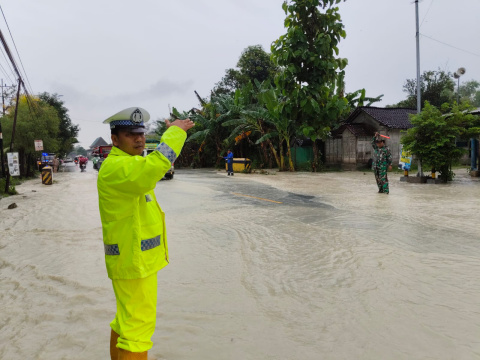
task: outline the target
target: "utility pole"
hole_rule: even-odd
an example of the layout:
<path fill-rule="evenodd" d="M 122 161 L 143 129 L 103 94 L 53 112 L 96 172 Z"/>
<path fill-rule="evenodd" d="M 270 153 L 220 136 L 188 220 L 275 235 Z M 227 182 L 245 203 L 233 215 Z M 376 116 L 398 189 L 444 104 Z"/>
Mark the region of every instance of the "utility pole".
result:
<path fill-rule="evenodd" d="M 20 89 L 22 85 L 22 81 L 20 77 L 18 80 L 18 88 L 17 92 L 15 108 L 13 126 L 12 135 L 10 145 L 10 152 L 13 152 L 14 142 L 14 140 L 16 125 L 17 116 L 19 104 Z M 5 186 L 5 194 L 8 194 L 10 179 L 10 172 L 7 172 L 7 174 Z"/>
<path fill-rule="evenodd" d="M 419 15 L 418 4 L 419 0 L 415 0 L 416 16 L 416 59 L 417 81 L 417 113 L 418 115 L 421 111 L 421 96 L 420 75 L 420 55 L 419 34 Z"/>
<path fill-rule="evenodd" d="M 3 136 L 2 132 L 1 121 L 5 115 L 4 97 L 3 88 L 3 79 L 1 79 L 2 95 L 2 108 L 3 110 L 2 115 L 2 119 L 0 119 L 0 152 L 1 172 L 1 177 L 4 178 L 5 176 L 5 167 L 4 160 L 3 141 Z"/>
<path fill-rule="evenodd" d="M 419 15 L 418 4 L 419 0 L 415 0 L 416 20 L 416 50 L 417 84 L 417 114 L 420 114 L 421 110 L 421 96 L 420 75 L 420 55 L 419 32 Z M 419 158 L 418 163 L 418 169 L 417 176 L 423 176 L 421 161 Z"/>
<path fill-rule="evenodd" d="M 5 178 L 6 175 L 4 157 L 4 147 L 3 143 L 2 126 L 1 121 L 2 123 L 2 118 L 0 118 L 0 147 L 1 177 Z M 5 85 L 4 86 L 3 79 L 0 79 L 1 81 L 2 103 L 2 117 L 5 117 L 5 109 L 6 111 L 5 102 L 5 97 L 4 88 L 7 88 L 14 87 L 14 85 L 11 86 Z"/>

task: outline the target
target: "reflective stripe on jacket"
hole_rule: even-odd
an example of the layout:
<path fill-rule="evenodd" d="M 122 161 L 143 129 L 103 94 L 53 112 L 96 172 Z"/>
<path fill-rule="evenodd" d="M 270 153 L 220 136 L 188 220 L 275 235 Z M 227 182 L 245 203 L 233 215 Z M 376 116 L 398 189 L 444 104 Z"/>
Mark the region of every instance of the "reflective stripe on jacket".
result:
<path fill-rule="evenodd" d="M 97 183 L 99 199 L 99 207 L 102 224 L 106 266 L 109 279 L 135 279 L 147 277 L 168 264 L 168 247 L 166 235 L 164 214 L 156 200 L 154 189 L 157 183 L 169 169 L 179 154 L 186 139 L 186 132 L 175 126 L 171 126 L 163 135 L 160 144 L 155 151 L 145 157 L 129 155 L 118 148 L 113 146 L 107 159 L 103 162 L 99 172 Z"/>

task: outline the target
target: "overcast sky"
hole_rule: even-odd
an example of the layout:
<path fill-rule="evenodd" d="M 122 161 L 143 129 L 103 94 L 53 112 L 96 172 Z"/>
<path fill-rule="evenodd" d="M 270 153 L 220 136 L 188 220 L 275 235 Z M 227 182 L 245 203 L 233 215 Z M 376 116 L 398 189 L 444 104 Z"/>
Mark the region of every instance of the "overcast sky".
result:
<path fill-rule="evenodd" d="M 193 90 L 205 98 L 225 73 L 225 69 L 235 67 L 242 50 L 251 45 L 261 44 L 269 53 L 271 43 L 284 33 L 282 0 L 176 0 L 172 1 L 150 0 L 81 0 L 2 0 L 1 5 L 26 72 L 33 93 L 49 92 L 61 94 L 73 123 L 80 125 L 79 142 L 87 149 L 99 135 L 109 142 L 109 128 L 101 122 L 122 109 L 134 106 L 144 107 L 150 112 L 152 120 L 168 116 L 169 105 L 183 111 L 199 106 Z M 347 93 L 365 87 L 368 97 L 384 94 L 383 101 L 375 106 L 383 106 L 398 102 L 406 97 L 401 88 L 407 78 L 416 78 L 415 5 L 413 0 L 348 0 L 338 6 L 348 36 L 340 44 L 340 57 L 347 57 L 346 80 Z M 440 69 L 453 72 L 460 66 L 467 68 L 460 81 L 480 80 L 480 0 L 420 0 L 419 5 L 421 71 Z M 1 76 L 9 85 L 14 78 L 4 57 L 0 54 Z M 5 22 L 2 18 L 0 27 L 12 51 L 17 56 Z"/>

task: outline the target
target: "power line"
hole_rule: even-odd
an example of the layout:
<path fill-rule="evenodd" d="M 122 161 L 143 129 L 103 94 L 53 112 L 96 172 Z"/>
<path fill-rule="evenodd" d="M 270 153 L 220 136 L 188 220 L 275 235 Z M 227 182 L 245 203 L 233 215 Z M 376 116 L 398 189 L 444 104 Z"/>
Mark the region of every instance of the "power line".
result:
<path fill-rule="evenodd" d="M 424 16 L 420 25 L 420 28 L 423 24 L 423 23 L 425 20 L 429 12 L 434 0 L 431 0 L 430 4 L 425 15 Z"/>
<path fill-rule="evenodd" d="M 1 42 L 6 53 L 18 77 L 19 87 L 23 86 L 26 96 L 27 103 L 28 103 L 33 116 L 37 115 L 39 114 L 35 114 L 35 107 L 36 105 L 38 105 L 33 102 L 31 102 L 31 96 L 22 78 L 22 76 L 13 57 L 6 41 L 3 35 L 3 33 L 0 29 L 0 42 Z M 17 103 L 16 108 L 19 107 Z M 34 109 L 32 113 L 32 109 Z"/>
<path fill-rule="evenodd" d="M 14 83 L 9 76 L 7 72 L 1 64 L 0 63 L 0 68 L 3 73 L 8 79 L 11 83 Z"/>
<path fill-rule="evenodd" d="M 15 73 L 3 49 L 1 47 L 0 50 L 12 74 L 16 74 Z M 13 83 L 12 79 L 9 77 L 7 73 L 5 75 L 10 78 L 8 79 Z"/>
<path fill-rule="evenodd" d="M 11 38 L 15 48 L 18 58 L 20 61 L 24 74 L 31 91 L 33 92 L 33 90 L 30 83 L 22 61 L 12 34 L 10 30 L 9 26 L 2 8 L 0 4 L 0 11 L 1 11 Z"/>
<path fill-rule="evenodd" d="M 475 56 L 480 57 L 480 54 L 477 54 L 467 50 L 462 49 L 452 45 L 446 43 L 423 34 L 421 34 L 421 35 L 434 41 L 438 42 L 442 44 L 453 48 L 470 54 Z"/>

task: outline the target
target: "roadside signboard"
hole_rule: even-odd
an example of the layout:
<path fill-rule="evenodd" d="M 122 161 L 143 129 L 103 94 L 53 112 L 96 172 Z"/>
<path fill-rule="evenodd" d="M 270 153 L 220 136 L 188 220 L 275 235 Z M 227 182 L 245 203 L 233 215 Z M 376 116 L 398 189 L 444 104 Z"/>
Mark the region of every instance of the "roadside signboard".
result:
<path fill-rule="evenodd" d="M 400 155 L 401 153 L 399 164 L 399 168 L 401 168 L 403 170 L 410 170 L 412 162 L 412 157 L 411 153 L 404 150 L 402 145 L 401 144 Z"/>
<path fill-rule="evenodd" d="M 19 161 L 19 156 L 18 152 L 13 152 L 15 153 L 7 153 L 7 157 L 9 170 L 11 176 L 20 176 Z"/>
<path fill-rule="evenodd" d="M 35 151 L 42 151 L 43 149 L 43 141 L 41 140 L 34 140 L 35 147 Z"/>

